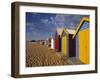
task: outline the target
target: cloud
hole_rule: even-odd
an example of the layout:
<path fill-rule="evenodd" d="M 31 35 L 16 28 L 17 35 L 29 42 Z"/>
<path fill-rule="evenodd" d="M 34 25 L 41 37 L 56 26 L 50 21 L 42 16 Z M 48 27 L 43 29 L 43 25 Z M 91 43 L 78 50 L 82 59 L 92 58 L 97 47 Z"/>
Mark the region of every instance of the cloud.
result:
<path fill-rule="evenodd" d="M 57 27 L 62 27 L 72 29 L 76 29 L 80 21 L 85 15 L 78 15 L 66 14 L 68 15 L 64 14 L 58 14 L 56 15 L 54 21 L 55 19 L 55 23 Z M 90 17 L 88 16 L 86 15 L 86 17 Z"/>
<path fill-rule="evenodd" d="M 66 21 L 66 15 L 61 14 L 57 14 L 55 17 L 55 25 L 58 27 L 65 27 Z"/>
<path fill-rule="evenodd" d="M 51 29 L 51 31 L 55 31 L 55 30 L 57 27 L 64 27 L 64 28 L 69 28 L 69 29 L 76 29 L 80 21 L 82 19 L 82 17 L 84 17 L 83 15 L 71 15 L 71 14 L 68 14 L 66 15 L 66 14 L 56 14 L 55 17 L 53 17 L 51 16 L 50 18 L 47 19 L 41 19 L 41 22 L 45 24 L 45 28 L 47 26 L 47 27 L 51 27 L 51 28 L 49 28 L 49 31 Z M 52 28 L 53 27 L 53 28 Z"/>
<path fill-rule="evenodd" d="M 51 17 L 47 18 L 49 19 L 41 19 L 41 21 L 43 24 L 43 29 L 48 32 L 52 32 L 56 29 L 55 26 L 55 18 Z"/>
<path fill-rule="evenodd" d="M 41 19 L 41 22 L 46 24 L 50 22 L 49 21 L 48 19 Z"/>
<path fill-rule="evenodd" d="M 28 30 L 32 31 L 36 29 L 35 25 L 33 25 L 35 24 L 31 22 L 27 22 L 26 25 L 28 27 L 25 27 L 29 29 Z"/>
<path fill-rule="evenodd" d="M 56 21 L 59 22 L 64 22 L 66 18 L 66 15 L 59 14 L 61 15 L 57 14 L 55 18 Z"/>
<path fill-rule="evenodd" d="M 27 21 L 26 26 L 34 26 L 34 23 L 30 22 L 28 22 Z"/>
<path fill-rule="evenodd" d="M 51 23 L 54 24 L 55 24 L 55 20 L 54 17 L 50 17 Z"/>

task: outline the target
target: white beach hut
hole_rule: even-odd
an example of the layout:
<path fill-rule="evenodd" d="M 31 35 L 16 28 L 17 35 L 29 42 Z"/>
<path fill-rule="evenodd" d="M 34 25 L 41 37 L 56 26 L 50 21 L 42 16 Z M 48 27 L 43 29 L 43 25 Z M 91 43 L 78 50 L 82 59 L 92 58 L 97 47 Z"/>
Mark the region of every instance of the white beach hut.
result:
<path fill-rule="evenodd" d="M 51 49 L 54 49 L 55 48 L 54 43 L 54 38 L 51 38 Z"/>

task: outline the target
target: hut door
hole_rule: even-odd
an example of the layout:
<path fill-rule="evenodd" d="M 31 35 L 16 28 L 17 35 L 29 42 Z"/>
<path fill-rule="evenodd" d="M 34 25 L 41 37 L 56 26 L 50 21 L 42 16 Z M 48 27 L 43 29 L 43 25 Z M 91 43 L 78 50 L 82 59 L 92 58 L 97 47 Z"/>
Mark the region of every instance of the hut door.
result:
<path fill-rule="evenodd" d="M 75 38 L 73 40 L 72 38 L 73 35 L 72 34 L 69 34 L 69 57 L 75 57 L 76 55 L 76 44 L 75 41 L 76 43 Z"/>
<path fill-rule="evenodd" d="M 58 40 L 58 50 L 60 53 L 61 49 L 61 39 L 59 35 Z"/>

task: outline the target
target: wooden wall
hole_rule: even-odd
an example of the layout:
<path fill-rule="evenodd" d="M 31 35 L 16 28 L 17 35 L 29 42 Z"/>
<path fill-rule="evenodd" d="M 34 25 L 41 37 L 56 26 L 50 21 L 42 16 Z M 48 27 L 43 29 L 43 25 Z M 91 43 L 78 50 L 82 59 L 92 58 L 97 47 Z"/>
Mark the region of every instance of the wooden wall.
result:
<path fill-rule="evenodd" d="M 78 35 L 79 39 L 79 59 L 86 64 L 89 64 L 90 60 L 89 62 L 90 58 L 90 55 L 89 57 L 90 53 L 90 45 L 89 47 L 90 43 L 89 40 L 90 42 L 89 38 L 90 39 L 89 29 L 86 29 L 84 30 L 79 31 Z"/>

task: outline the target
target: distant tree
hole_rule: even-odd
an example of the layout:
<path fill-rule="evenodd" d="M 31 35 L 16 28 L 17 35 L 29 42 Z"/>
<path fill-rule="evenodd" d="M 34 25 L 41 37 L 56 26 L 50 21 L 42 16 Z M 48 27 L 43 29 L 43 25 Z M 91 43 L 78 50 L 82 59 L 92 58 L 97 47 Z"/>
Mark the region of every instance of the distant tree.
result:
<path fill-rule="evenodd" d="M 36 42 L 36 40 L 32 40 L 29 42 Z"/>

